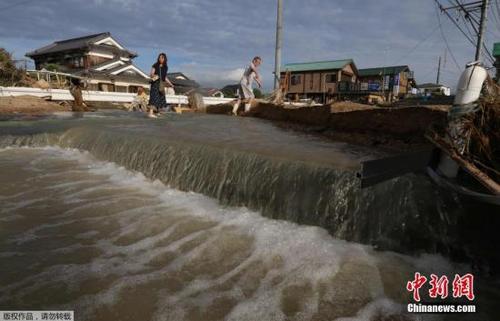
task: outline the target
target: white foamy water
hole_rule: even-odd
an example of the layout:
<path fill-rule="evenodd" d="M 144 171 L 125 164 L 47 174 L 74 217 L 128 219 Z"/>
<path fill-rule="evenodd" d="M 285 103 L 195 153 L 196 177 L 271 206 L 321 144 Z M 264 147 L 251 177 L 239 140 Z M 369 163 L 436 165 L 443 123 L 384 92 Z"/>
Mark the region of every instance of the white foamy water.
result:
<path fill-rule="evenodd" d="M 423 315 L 416 317 L 402 316 L 410 297 L 404 287 L 414 272 L 444 274 L 458 273 L 466 268 L 454 266 L 441 257 L 428 255 L 414 258 L 389 252 L 377 252 L 368 246 L 342 241 L 331 237 L 324 229 L 268 219 L 244 208 L 227 208 L 202 195 L 177 191 L 111 163 L 98 161 L 87 153 L 57 148 L 10 148 L 0 150 L 0 225 L 3 232 L 0 242 L 0 309 L 74 309 L 78 320 L 415 320 L 439 320 L 439 316 Z"/>

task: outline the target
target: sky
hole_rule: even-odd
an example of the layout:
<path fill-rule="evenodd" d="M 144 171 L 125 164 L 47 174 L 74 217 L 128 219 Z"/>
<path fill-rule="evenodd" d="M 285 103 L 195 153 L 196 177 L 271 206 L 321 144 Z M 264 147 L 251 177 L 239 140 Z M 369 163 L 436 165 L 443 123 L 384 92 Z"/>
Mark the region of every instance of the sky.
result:
<path fill-rule="evenodd" d="M 108 31 L 124 46 L 138 54 L 134 64 L 148 72 L 159 52 L 166 52 L 169 58 L 169 70 L 182 72 L 206 87 L 219 87 L 239 81 L 242 72 L 253 56 L 260 55 L 263 59 L 261 70 L 266 91 L 273 87 L 273 78 L 277 0 L 216 0 L 133 0 L 0 0 L 0 46 L 13 53 L 15 58 L 22 59 L 25 53 L 55 41 Z M 359 69 L 387 65 L 408 65 L 415 73 L 417 83 L 435 82 L 439 55 L 443 57 L 441 83 L 454 87 L 465 64 L 474 59 L 474 48 L 445 15 L 439 13 L 433 0 L 284 0 L 284 23 L 282 63 L 332 60 L 352 58 Z M 486 36 L 486 45 L 491 50 L 494 42 L 500 42 L 500 0 L 492 0 Z M 439 0 L 445 5 L 449 0 Z"/>

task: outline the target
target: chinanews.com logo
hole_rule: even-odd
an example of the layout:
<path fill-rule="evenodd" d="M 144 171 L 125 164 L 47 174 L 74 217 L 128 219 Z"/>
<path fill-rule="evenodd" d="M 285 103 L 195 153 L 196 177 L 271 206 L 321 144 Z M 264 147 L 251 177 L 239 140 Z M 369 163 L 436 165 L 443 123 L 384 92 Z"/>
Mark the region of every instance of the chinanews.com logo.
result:
<path fill-rule="evenodd" d="M 439 277 L 435 274 L 431 274 L 430 279 L 416 271 L 414 279 L 407 282 L 406 289 L 413 294 L 413 302 L 408 304 L 407 308 L 409 313 L 476 313 L 476 306 L 472 304 L 468 304 L 432 303 L 421 303 L 422 298 L 426 299 L 441 300 L 445 300 L 448 298 L 458 300 L 462 299 L 467 303 L 475 301 L 474 286 L 474 276 L 469 273 L 462 276 L 456 274 L 451 284 L 452 294 L 449 293 L 450 287 L 450 281 L 447 276 L 443 276 Z M 421 291 L 427 290 L 427 296 L 421 297 Z"/>

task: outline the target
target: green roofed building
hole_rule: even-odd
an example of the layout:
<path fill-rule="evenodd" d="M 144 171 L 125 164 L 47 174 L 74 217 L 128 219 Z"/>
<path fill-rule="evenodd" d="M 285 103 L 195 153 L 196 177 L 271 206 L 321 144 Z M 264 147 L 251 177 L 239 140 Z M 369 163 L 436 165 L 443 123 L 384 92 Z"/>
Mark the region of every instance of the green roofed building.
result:
<path fill-rule="evenodd" d="M 351 92 L 357 90 L 358 78 L 358 70 L 352 59 L 344 59 L 342 60 L 337 60 L 301 63 L 289 63 L 282 67 L 282 71 L 280 76 L 282 87 L 284 87 L 288 97 L 297 99 L 308 98 L 312 99 L 318 102 L 324 102 L 343 93 Z"/>
<path fill-rule="evenodd" d="M 496 59 L 495 64 L 497 71 L 496 75 L 497 81 L 499 84 L 500 82 L 500 42 L 494 44 L 493 53 L 493 55 Z"/>

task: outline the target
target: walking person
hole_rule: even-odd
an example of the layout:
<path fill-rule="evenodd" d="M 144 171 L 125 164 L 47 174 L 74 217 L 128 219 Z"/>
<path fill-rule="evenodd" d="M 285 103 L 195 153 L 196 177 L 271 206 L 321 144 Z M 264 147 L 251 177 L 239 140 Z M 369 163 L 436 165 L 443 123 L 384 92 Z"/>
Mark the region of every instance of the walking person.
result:
<path fill-rule="evenodd" d="M 253 81 L 255 80 L 260 88 L 262 88 L 262 84 L 260 75 L 258 69 L 262 62 L 262 60 L 259 56 L 255 56 L 250 65 L 246 69 L 240 81 L 239 88 L 239 98 L 237 102 L 233 108 L 233 114 L 236 115 L 239 107 L 242 102 L 245 103 L 245 112 L 248 112 L 250 110 L 252 102 L 255 97 L 253 90 Z"/>
<path fill-rule="evenodd" d="M 167 57 L 165 53 L 160 53 L 155 64 L 153 64 L 151 70 L 150 75 L 153 80 L 151 84 L 150 93 L 149 105 L 155 107 L 158 112 L 162 109 L 168 110 L 169 106 L 167 105 L 166 98 L 165 94 L 167 90 L 167 87 L 173 87 L 173 85 L 170 81 L 167 76 L 168 68 L 167 61 Z M 153 113 L 153 108 L 149 108 L 149 117 L 156 117 Z"/>

